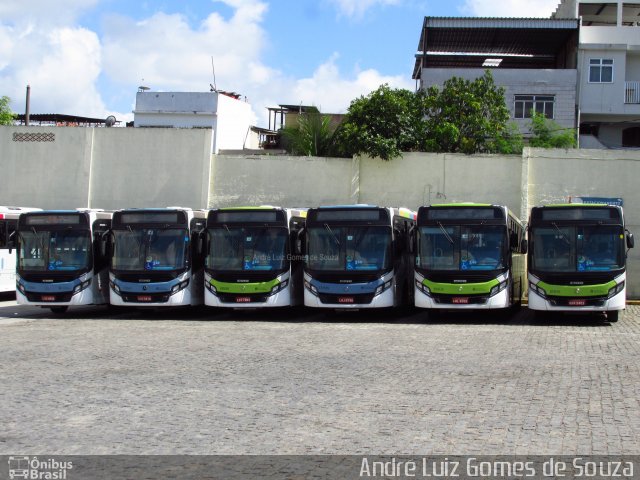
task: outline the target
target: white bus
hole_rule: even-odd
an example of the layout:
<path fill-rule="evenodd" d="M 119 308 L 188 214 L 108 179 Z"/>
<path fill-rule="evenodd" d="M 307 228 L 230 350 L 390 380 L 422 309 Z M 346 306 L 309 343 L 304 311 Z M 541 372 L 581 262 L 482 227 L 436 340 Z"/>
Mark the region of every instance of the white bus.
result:
<path fill-rule="evenodd" d="M 108 250 L 111 258 L 110 275 L 110 301 L 113 306 L 151 306 L 155 307 L 201 305 L 203 301 L 203 262 L 198 250 L 198 239 L 206 221 L 206 211 L 177 207 L 167 208 L 127 209 L 114 212 Z"/>
<path fill-rule="evenodd" d="M 407 306 L 412 304 L 413 267 L 408 247 L 409 232 L 415 224 L 416 213 L 406 208 L 391 208 L 368 205 L 341 205 L 315 208 L 308 210 L 302 250 L 305 255 L 304 286 L 304 304 L 311 307 L 339 309 L 356 309 Z"/>
<path fill-rule="evenodd" d="M 238 308 L 291 306 L 301 304 L 303 295 L 302 274 L 302 258 L 292 254 L 298 233 L 304 227 L 306 209 L 289 209 L 267 206 L 214 209 L 209 212 L 204 243 L 206 256 L 205 261 L 205 304 L 209 306 Z"/>
<path fill-rule="evenodd" d="M 472 309 L 506 309 L 513 306 L 519 306 L 526 286 L 524 282 L 526 244 L 524 227 L 518 218 L 505 206 L 474 203 L 454 203 L 419 207 L 416 233 L 415 280 L 415 307 L 426 308 L 437 314 L 441 310 Z"/>
<path fill-rule="evenodd" d="M 544 316 L 546 312 L 606 312 L 609 322 L 617 322 L 620 312 L 626 306 L 626 250 L 634 246 L 633 235 L 626 230 L 622 207 L 602 204 L 559 204 L 532 208 L 528 228 L 529 253 L 528 260 L 529 300 L 528 307 L 536 312 L 537 316 Z"/>
<path fill-rule="evenodd" d="M 16 254 L 14 250 L 15 240 L 14 233 L 17 227 L 18 218 L 20 214 L 25 212 L 39 210 L 35 208 L 0 206 L 0 293 L 14 292 L 16 287 Z"/>
<path fill-rule="evenodd" d="M 18 254 L 17 259 L 16 292 L 17 302 L 21 304 L 48 307 L 55 313 L 65 313 L 70 305 L 98 305 L 108 303 L 108 260 L 103 254 L 102 244 L 104 233 L 109 230 L 112 213 L 93 209 L 78 209 L 76 210 L 34 211 L 21 214 L 18 221 L 16 236 Z"/>

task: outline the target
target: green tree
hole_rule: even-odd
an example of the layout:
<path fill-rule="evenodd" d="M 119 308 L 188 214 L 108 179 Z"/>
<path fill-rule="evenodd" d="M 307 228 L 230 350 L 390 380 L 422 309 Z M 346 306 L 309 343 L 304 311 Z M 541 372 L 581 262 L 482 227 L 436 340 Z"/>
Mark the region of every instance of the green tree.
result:
<path fill-rule="evenodd" d="M 295 155 L 314 156 L 330 156 L 334 149 L 334 133 L 331 128 L 330 123 L 330 117 L 319 113 L 305 113 L 298 116 L 298 125 L 295 127 L 286 127 L 281 130 L 281 135 L 285 150 Z"/>
<path fill-rule="evenodd" d="M 577 146 L 575 129 L 568 129 L 561 126 L 555 121 L 547 119 L 542 113 L 538 113 L 532 110 L 531 113 L 531 121 L 530 128 L 533 135 L 528 142 L 531 147 L 546 148 L 574 148 Z"/>
<path fill-rule="evenodd" d="M 10 108 L 9 103 L 10 105 L 10 98 L 7 96 L 2 96 L 0 99 L 0 125 L 12 125 L 15 117 L 15 115 Z"/>
<path fill-rule="evenodd" d="M 420 146 L 416 134 L 422 130 L 423 116 L 419 104 L 416 100 L 416 94 L 406 89 L 393 89 L 385 84 L 366 96 L 362 96 L 352 101 L 349 108 L 345 119 L 337 131 L 337 140 L 336 145 L 340 154 L 344 156 L 361 155 L 367 155 L 371 157 L 377 157 L 387 160 L 400 156 L 402 151 L 414 151 Z"/>
<path fill-rule="evenodd" d="M 522 148 L 522 137 L 514 126 L 508 123 L 510 115 L 505 103 L 504 88 L 496 86 L 490 71 L 486 70 L 484 75 L 472 81 L 453 77 L 444 82 L 442 89 L 436 86 L 429 87 L 420 99 L 426 116 L 425 129 L 422 146 L 424 150 L 437 152 L 484 153 L 518 153 Z"/>

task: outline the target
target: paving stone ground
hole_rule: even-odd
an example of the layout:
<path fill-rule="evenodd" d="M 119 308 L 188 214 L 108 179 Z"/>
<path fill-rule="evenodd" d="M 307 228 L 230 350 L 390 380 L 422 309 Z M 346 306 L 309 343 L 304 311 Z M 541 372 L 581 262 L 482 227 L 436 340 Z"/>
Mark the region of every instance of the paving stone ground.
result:
<path fill-rule="evenodd" d="M 610 324 L 602 318 L 570 316 L 538 321 L 525 309 L 507 319 L 467 313 L 429 319 L 423 311 L 339 313 L 310 310 L 233 312 L 206 309 L 159 311 L 109 311 L 99 308 L 79 308 L 62 317 L 5 301 L 0 304 L 0 454 L 381 454 L 444 455 L 499 454 L 583 455 L 640 453 L 640 306 L 629 306 L 618 323 Z"/>

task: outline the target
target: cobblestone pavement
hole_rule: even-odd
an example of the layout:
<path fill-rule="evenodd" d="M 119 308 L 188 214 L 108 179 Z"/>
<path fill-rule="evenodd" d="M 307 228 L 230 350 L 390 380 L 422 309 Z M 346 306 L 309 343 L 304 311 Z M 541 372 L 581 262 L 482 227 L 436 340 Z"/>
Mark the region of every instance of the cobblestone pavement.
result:
<path fill-rule="evenodd" d="M 508 319 L 465 313 L 430 320 L 424 312 L 326 313 L 313 310 L 232 312 L 209 309 L 142 312 L 80 307 L 57 319 L 46 311 L 0 302 L 0 454 L 334 454 L 640 454 L 640 306 L 630 306 L 617 324 L 608 324 L 603 318 L 561 317 L 540 323 L 525 309 Z"/>

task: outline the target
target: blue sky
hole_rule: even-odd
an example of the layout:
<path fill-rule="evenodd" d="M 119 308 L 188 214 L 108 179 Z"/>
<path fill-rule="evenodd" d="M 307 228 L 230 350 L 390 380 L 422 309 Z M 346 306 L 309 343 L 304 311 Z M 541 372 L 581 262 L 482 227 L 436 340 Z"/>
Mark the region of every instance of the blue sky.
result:
<path fill-rule="evenodd" d="M 12 97 L 12 110 L 23 113 L 26 84 L 31 84 L 31 113 L 58 113 L 102 117 L 113 114 L 120 120 L 132 120 L 136 88 L 143 83 L 157 91 L 207 91 L 213 79 L 211 62 L 213 57 L 218 88 L 241 93 L 253 107 L 256 126 L 266 126 L 266 107 L 281 104 L 317 105 L 323 112 L 344 113 L 352 99 L 365 95 L 383 83 L 413 89 L 412 68 L 424 16 L 550 16 L 559 0 L 454 0 L 447 2 L 440 0 L 175 0 L 140 1 L 124 0 L 0 0 L 0 94 Z"/>

